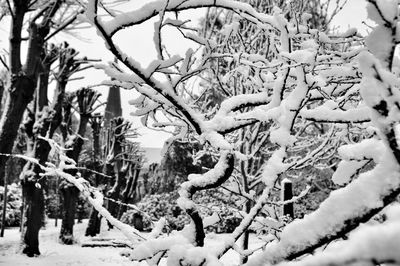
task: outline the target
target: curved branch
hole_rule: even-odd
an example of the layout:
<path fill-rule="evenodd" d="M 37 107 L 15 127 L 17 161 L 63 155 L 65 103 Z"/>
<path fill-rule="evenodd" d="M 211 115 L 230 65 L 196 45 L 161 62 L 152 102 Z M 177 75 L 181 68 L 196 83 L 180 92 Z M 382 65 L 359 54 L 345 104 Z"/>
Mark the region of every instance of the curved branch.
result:
<path fill-rule="evenodd" d="M 231 175 L 234 169 L 234 157 L 232 153 L 228 152 L 223 152 L 218 162 L 214 168 L 202 175 L 192 175 L 189 177 L 189 181 L 185 182 L 181 185 L 180 196 L 178 200 L 178 204 L 185 210 L 192 219 L 195 225 L 195 239 L 197 246 L 203 246 L 205 236 L 202 219 L 193 201 L 192 202 L 192 197 L 196 192 L 207 189 L 216 188 L 223 184 Z"/>

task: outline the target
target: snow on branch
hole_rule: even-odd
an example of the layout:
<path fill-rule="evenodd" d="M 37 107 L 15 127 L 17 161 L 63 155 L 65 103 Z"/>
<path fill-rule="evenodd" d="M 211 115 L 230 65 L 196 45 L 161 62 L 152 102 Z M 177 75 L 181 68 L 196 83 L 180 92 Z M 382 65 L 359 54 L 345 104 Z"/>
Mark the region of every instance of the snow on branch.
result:
<path fill-rule="evenodd" d="M 277 7 L 268 9 L 270 14 L 259 12 L 248 4 L 225 0 L 174 0 L 150 2 L 137 10 L 116 15 L 108 20 L 97 15 L 97 0 L 91 0 L 86 15 L 105 42 L 107 47 L 127 68 L 127 73 L 114 65 L 99 65 L 123 87 L 134 88 L 143 95 L 133 102 L 139 109 L 136 113 L 146 120 L 160 110 L 169 117 L 170 121 L 158 125 L 175 125 L 179 131 L 176 136 L 194 138 L 214 151 L 219 160 L 215 167 L 202 175 L 191 175 L 188 181 L 182 184 L 178 203 L 192 217 L 192 223 L 182 231 L 141 244 L 130 257 L 135 260 L 155 259 L 167 253 L 169 265 L 212 265 L 231 248 L 237 250 L 235 241 L 249 228 L 266 205 L 271 203 L 270 196 L 277 183 L 291 172 L 315 166 L 317 160 L 324 161 L 328 169 L 332 157 L 335 165 L 338 161 L 335 157 L 338 153 L 343 159 L 333 177 L 334 181 L 346 186 L 331 193 L 315 212 L 288 224 L 279 235 L 280 240 L 267 244 L 262 254 L 250 261 L 248 265 L 276 264 L 284 260 L 296 259 L 346 235 L 392 202 L 400 192 L 400 150 L 398 146 L 396 130 L 400 116 L 399 79 L 392 72 L 393 53 L 396 42 L 397 1 L 370 0 L 369 15 L 379 24 L 366 41 L 371 54 L 353 44 L 359 40 L 354 30 L 342 35 L 332 37 L 309 26 L 306 20 L 294 18 L 288 22 L 286 14 Z M 218 247 L 211 250 L 206 244 L 203 220 L 192 199 L 193 194 L 200 190 L 218 187 L 228 179 L 235 170 L 235 156 L 243 162 L 262 150 L 259 145 L 255 153 L 243 148 L 248 140 L 270 144 L 270 153 L 263 158 L 262 174 L 253 183 L 263 182 L 265 187 L 258 197 L 250 190 L 242 193 L 255 202 L 234 232 L 219 242 Z M 123 52 L 114 41 L 114 34 L 127 27 L 138 25 L 157 16 L 161 17 L 154 25 L 154 41 L 157 48 L 157 57 L 146 69 Z M 228 24 L 212 29 L 202 36 L 187 32 L 180 20 L 168 20 L 165 14 L 202 7 L 219 7 L 230 12 L 224 19 L 232 18 Z M 161 36 L 162 26 L 171 22 L 186 37 L 191 36 L 200 46 L 201 56 L 189 49 L 184 56 L 167 55 Z M 240 130 L 253 128 L 261 124 L 268 133 L 263 137 L 245 138 Z M 343 145 L 352 131 L 363 130 L 372 125 L 377 135 L 372 136 L 361 131 L 355 144 Z M 372 160 L 376 165 L 372 170 L 358 174 Z M 196 89 L 190 89 L 186 82 L 196 78 Z M 376 45 L 378 39 L 383 39 L 385 45 Z"/>
<path fill-rule="evenodd" d="M 267 23 L 274 24 L 273 18 L 267 15 L 259 13 L 248 4 L 237 1 L 223 0 L 170 0 L 165 7 L 165 0 L 159 0 L 148 3 L 140 9 L 124 13 L 115 17 L 105 25 L 105 32 L 111 37 L 120 30 L 131 26 L 138 25 L 163 12 L 176 12 L 191 9 L 210 7 L 220 7 L 231 10 L 238 13 L 253 17 L 255 21 L 259 21 L 263 23 Z M 94 16 L 90 12 L 87 17 L 91 18 Z"/>
<path fill-rule="evenodd" d="M 204 237 L 205 237 L 202 218 L 200 216 L 195 204 L 192 200 L 192 196 L 198 191 L 212 188 L 216 188 L 223 184 L 231 175 L 234 167 L 234 157 L 232 153 L 224 150 L 218 162 L 214 167 L 214 168 L 202 175 L 194 174 L 189 175 L 189 180 L 180 185 L 181 187 L 179 193 L 180 196 L 177 201 L 178 205 L 187 212 L 192 219 L 195 225 L 195 240 L 197 246 L 204 246 Z"/>
<path fill-rule="evenodd" d="M 88 7 L 88 12 L 87 17 L 96 27 L 99 34 L 104 40 L 108 49 L 113 53 L 116 58 L 120 61 L 138 77 L 142 80 L 144 84 L 138 86 L 147 86 L 159 94 L 173 106 L 177 109 L 193 128 L 196 133 L 201 133 L 198 119 L 194 111 L 181 100 L 174 92 L 171 87 L 163 83 L 152 77 L 153 69 L 149 71 L 141 67 L 139 63 L 127 55 L 116 45 L 107 31 L 104 23 L 97 14 L 97 9 L 98 1 L 94 0 L 89 2 Z"/>
<path fill-rule="evenodd" d="M 331 266 L 348 265 L 354 265 L 355 263 L 388 264 L 400 264 L 400 238 L 394 237 L 400 233 L 400 208 L 398 204 L 387 208 L 390 208 L 386 212 L 388 218 L 383 224 L 371 225 L 366 225 L 360 228 L 349 236 L 348 240 L 341 242 L 334 243 L 321 253 L 308 257 L 298 262 L 282 263 L 278 265 L 282 266 L 318 266 L 322 266 L 327 265 Z"/>
<path fill-rule="evenodd" d="M 358 108 L 346 110 L 341 110 L 336 106 L 329 106 L 329 101 L 324 104 L 313 109 L 302 109 L 299 115 L 305 119 L 318 122 L 333 123 L 362 123 L 370 121 L 370 110 L 367 106 Z"/>
<path fill-rule="evenodd" d="M 397 101 L 397 89 L 390 87 L 396 83 L 393 79 L 393 75 L 380 66 L 371 54 L 360 56 L 360 65 L 364 75 L 361 85 L 361 95 L 369 107 L 375 112 L 371 115 L 373 124 L 381 131 L 379 135 L 383 140 L 384 145 L 379 144 L 379 141 L 371 139 L 352 147 L 343 148 L 341 153 L 349 159 L 365 159 L 369 154 L 378 163 L 373 170 L 363 173 L 344 188 L 332 192 L 329 198 L 322 203 L 318 210 L 286 226 L 281 235 L 281 241 L 267 246 L 266 251 L 257 259 L 252 260 L 248 265 L 258 265 L 266 263 L 275 264 L 283 260 L 291 260 L 313 251 L 337 238 L 343 237 L 354 229 L 358 227 L 360 223 L 367 221 L 393 201 L 400 192 L 399 148 L 396 140 L 395 127 L 399 119 L 394 114 L 398 112 Z M 378 24 L 376 32 L 383 34 L 393 29 L 393 19 L 397 18 L 397 1 L 370 1 L 369 14 Z M 393 52 L 389 47 L 394 43 L 394 38 L 386 38 L 387 46 L 376 46 L 370 48 L 382 62 L 392 61 Z M 379 154 L 372 154 L 375 149 L 369 151 L 366 147 L 379 149 Z M 355 150 L 361 146 L 366 148 Z M 396 10 L 396 15 L 393 15 L 393 10 Z"/>
<path fill-rule="evenodd" d="M 281 239 L 278 243 L 268 246 L 261 256 L 251 261 L 248 265 L 261 265 L 268 262 L 274 264 L 283 260 L 290 260 L 313 251 L 317 248 L 329 243 L 333 240 L 342 237 L 355 228 L 362 222 L 366 222 L 373 216 L 380 211 L 388 204 L 392 202 L 400 192 L 400 170 L 398 165 L 388 150 L 381 157 L 378 165 L 372 170 L 362 174 L 347 186 L 341 189 L 332 192 L 328 199 L 324 201 L 316 211 L 304 217 L 303 219 L 294 221 L 285 227 L 281 235 Z"/>
<path fill-rule="evenodd" d="M 40 174 L 42 177 L 51 176 L 58 176 L 72 184 L 80 191 L 83 196 L 99 213 L 101 215 L 114 226 L 118 229 L 133 243 L 146 239 L 138 230 L 120 221 L 111 215 L 105 207 L 103 207 L 103 195 L 95 188 L 91 187 L 88 181 L 78 176 L 78 178 L 63 170 L 76 169 L 76 163 L 67 156 L 65 154 L 65 150 L 57 144 L 54 140 L 43 137 L 39 137 L 49 143 L 53 152 L 55 152 L 59 155 L 60 161 L 58 166 L 47 162 L 46 165 L 40 165 L 37 159 L 22 155 L 12 155 L 14 156 L 26 160 L 39 166 L 44 172 Z"/>

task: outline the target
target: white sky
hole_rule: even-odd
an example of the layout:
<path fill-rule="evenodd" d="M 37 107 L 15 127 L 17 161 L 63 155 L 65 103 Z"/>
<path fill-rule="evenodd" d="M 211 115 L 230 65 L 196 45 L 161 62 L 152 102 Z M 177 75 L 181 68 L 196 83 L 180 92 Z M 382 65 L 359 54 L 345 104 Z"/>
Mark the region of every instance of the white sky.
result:
<path fill-rule="evenodd" d="M 122 34 L 118 34 L 115 38 L 119 46 L 127 53 L 144 66 L 147 66 L 156 56 L 153 41 L 153 24 L 155 19 L 142 25 L 134 27 L 134 29 L 124 30 Z M 105 61 L 112 61 L 114 56 L 105 48 L 104 43 L 96 34 L 94 29 L 86 30 L 80 32 L 80 36 L 87 41 L 79 40 L 63 33 L 57 36 L 54 40 L 55 43 L 65 40 L 69 42 L 71 47 L 75 47 L 80 51 L 82 56 L 95 59 L 102 59 Z M 139 119 L 128 114 L 133 111 L 133 107 L 128 104 L 129 99 L 137 97 L 136 92 L 122 90 L 121 95 L 123 112 L 123 116 L 133 121 L 133 125 L 138 128 L 141 135 L 138 140 L 145 147 L 162 147 L 164 142 L 170 135 L 163 132 L 150 130 L 142 126 Z M 367 18 L 365 4 L 365 0 L 348 0 L 348 2 L 340 14 L 334 19 L 333 24 L 338 26 L 345 31 L 350 27 L 362 28 L 364 33 L 366 28 L 361 22 Z M 189 47 L 195 47 L 193 43 L 183 38 L 177 30 L 170 29 L 163 32 L 164 39 L 171 54 L 179 54 L 183 56 L 186 51 Z M 103 72 L 92 69 L 79 75 L 84 75 L 84 79 L 69 83 L 69 89 L 74 90 L 86 85 L 90 85 L 98 83 L 108 78 Z M 8 36 L 4 21 L 0 27 L 0 48 L 6 48 L 8 44 Z M 190 18 L 194 21 L 198 20 L 202 14 L 202 10 L 196 10 L 185 15 L 185 17 Z M 140 5 L 148 1 L 131 1 L 123 10 L 129 10 L 136 9 Z M 98 90 L 102 93 L 105 101 L 109 89 L 105 87 Z"/>

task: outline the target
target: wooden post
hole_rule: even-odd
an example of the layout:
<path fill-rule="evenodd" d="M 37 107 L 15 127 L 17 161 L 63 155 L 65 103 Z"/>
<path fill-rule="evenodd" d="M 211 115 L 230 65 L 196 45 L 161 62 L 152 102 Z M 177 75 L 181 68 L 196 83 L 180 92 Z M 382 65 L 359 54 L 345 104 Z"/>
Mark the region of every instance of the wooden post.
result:
<path fill-rule="evenodd" d="M 292 199 L 293 197 L 293 190 L 292 181 L 288 179 L 285 178 L 281 183 L 281 199 L 282 201 L 286 201 Z M 283 210 L 282 212 L 284 216 L 288 216 L 292 218 L 293 220 L 294 216 L 294 208 L 293 203 L 286 203 L 288 204 L 283 204 L 282 208 Z"/>

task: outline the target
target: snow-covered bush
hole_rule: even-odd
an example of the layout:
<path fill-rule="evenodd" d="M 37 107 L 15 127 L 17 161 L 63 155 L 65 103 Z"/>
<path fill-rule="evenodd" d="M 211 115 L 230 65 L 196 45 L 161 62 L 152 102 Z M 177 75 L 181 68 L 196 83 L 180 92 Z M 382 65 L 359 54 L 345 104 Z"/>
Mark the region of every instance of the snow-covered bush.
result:
<path fill-rule="evenodd" d="M 147 195 L 137 204 L 138 210 L 133 209 L 129 210 L 122 215 L 121 220 L 123 222 L 134 226 L 138 219 L 143 221 L 144 230 L 151 230 L 154 226 L 154 222 L 162 218 L 166 218 L 166 228 L 164 228 L 164 232 L 170 232 L 173 230 L 181 230 L 190 223 L 190 218 L 178 205 L 176 201 L 179 196 L 175 191 L 170 193 L 164 193 Z M 210 232 L 225 233 L 231 233 L 239 224 L 241 220 L 241 217 L 236 205 L 237 197 L 231 197 L 230 195 L 219 190 L 213 190 L 200 192 L 195 196 L 194 200 L 201 205 L 200 211 L 203 216 L 212 216 L 215 212 L 221 219 L 217 223 L 207 226 L 205 229 Z"/>
<path fill-rule="evenodd" d="M 168 228 L 171 230 L 179 230 L 183 228 L 184 224 L 189 222 L 189 220 L 185 214 L 186 213 L 182 213 L 176 204 L 177 195 L 173 193 L 161 193 L 159 194 L 155 194 L 147 195 L 137 204 L 138 210 L 129 210 L 122 215 L 121 221 L 128 224 L 133 225 L 138 216 L 143 218 L 144 230 L 148 230 L 152 229 L 154 225 L 153 222 L 158 220 L 163 217 L 166 219 Z"/>
<path fill-rule="evenodd" d="M 45 200 L 45 210 L 47 217 L 52 218 L 60 218 L 60 210 L 61 206 L 60 201 L 60 196 L 55 193 L 50 193 L 52 194 L 46 195 Z"/>
<path fill-rule="evenodd" d="M 21 221 L 21 217 L 22 195 L 22 191 L 20 186 L 14 183 L 12 184 L 7 186 L 8 190 L 7 191 L 7 203 L 6 216 L 5 225 L 8 226 L 19 226 Z M 1 202 L 3 202 L 4 192 L 4 187 L 0 185 L 0 196 Z M 2 212 L 3 207 L 3 203 L 1 203 L 0 206 L 0 212 Z M 2 216 L 1 218 L 0 216 L 0 222 L 1 220 Z"/>

